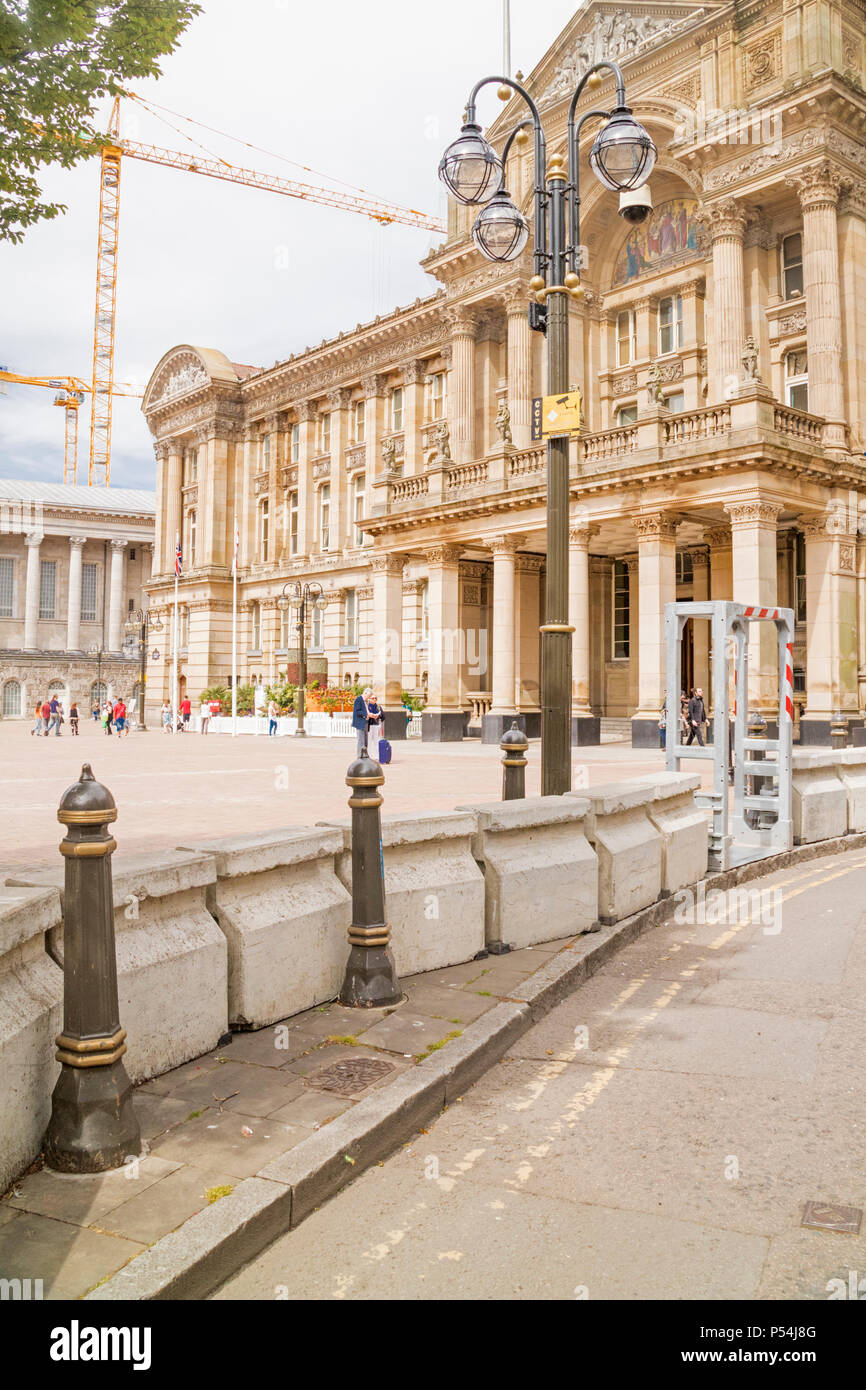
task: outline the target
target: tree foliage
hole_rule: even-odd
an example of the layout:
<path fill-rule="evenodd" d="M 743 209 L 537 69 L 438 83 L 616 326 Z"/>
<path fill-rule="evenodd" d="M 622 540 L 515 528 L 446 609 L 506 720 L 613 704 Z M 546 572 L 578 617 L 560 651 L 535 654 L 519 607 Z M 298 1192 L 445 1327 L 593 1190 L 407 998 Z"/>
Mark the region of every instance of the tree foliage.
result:
<path fill-rule="evenodd" d="M 0 12 L 0 240 L 20 242 L 27 227 L 65 211 L 65 206 L 44 200 L 38 173 L 48 163 L 69 167 L 99 150 L 105 141 L 94 125 L 97 106 L 105 99 L 118 95 L 132 79 L 160 75 L 159 58 L 176 50 L 178 40 L 201 6 L 188 0 L 4 0 Z"/>

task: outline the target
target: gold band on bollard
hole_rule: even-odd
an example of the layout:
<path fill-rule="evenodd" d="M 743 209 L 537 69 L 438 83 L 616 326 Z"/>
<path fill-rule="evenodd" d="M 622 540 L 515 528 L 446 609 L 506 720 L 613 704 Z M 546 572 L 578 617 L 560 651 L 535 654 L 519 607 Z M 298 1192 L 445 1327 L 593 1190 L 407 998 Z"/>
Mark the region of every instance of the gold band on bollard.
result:
<path fill-rule="evenodd" d="M 365 928 L 353 925 L 349 928 L 348 937 L 351 946 L 388 946 L 391 938 L 390 928 L 388 925 Z"/>
<path fill-rule="evenodd" d="M 87 811 L 58 811 L 57 817 L 60 822 L 67 825 L 106 825 L 117 820 L 119 812 L 115 809 Z"/>
<path fill-rule="evenodd" d="M 528 760 L 524 758 L 524 759 L 515 760 L 509 759 L 504 759 L 502 765 L 505 767 L 524 767 L 528 766 Z"/>
<path fill-rule="evenodd" d="M 576 630 L 573 626 L 566 624 L 547 624 L 540 626 L 539 631 L 541 634 L 547 633 L 574 634 Z"/>
<path fill-rule="evenodd" d="M 384 784 L 385 780 L 384 774 L 370 778 L 346 778 L 346 785 L 350 787 L 357 787 L 380 786 Z"/>
<path fill-rule="evenodd" d="M 126 1029 L 120 1028 L 113 1036 L 105 1038 L 89 1039 L 75 1039 L 63 1034 L 58 1035 L 55 1041 L 58 1050 L 55 1055 L 56 1060 L 76 1068 L 88 1068 L 111 1065 L 126 1053 Z"/>
<path fill-rule="evenodd" d="M 117 847 L 117 843 L 112 837 L 107 840 L 94 842 L 82 841 L 73 842 L 65 840 L 61 841 L 59 846 L 60 852 L 64 857 L 87 858 L 96 858 L 103 857 L 113 852 Z"/>
<path fill-rule="evenodd" d="M 351 798 L 347 803 L 350 809 L 364 809 L 370 807 L 376 808 L 381 807 L 384 803 L 384 799 L 380 796 L 373 798 L 365 798 L 361 799 L 355 798 Z"/>

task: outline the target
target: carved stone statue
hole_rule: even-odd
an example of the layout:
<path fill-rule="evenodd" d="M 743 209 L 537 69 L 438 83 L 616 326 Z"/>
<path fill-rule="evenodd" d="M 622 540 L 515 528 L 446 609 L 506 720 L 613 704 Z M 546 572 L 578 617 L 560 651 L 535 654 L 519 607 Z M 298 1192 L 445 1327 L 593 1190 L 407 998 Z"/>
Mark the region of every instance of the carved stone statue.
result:
<path fill-rule="evenodd" d="M 450 431 L 447 421 L 442 421 L 438 426 L 436 432 L 437 454 L 437 461 L 440 465 L 444 465 L 452 463 L 452 457 L 450 447 Z"/>
<path fill-rule="evenodd" d="M 662 376 L 660 367 L 657 362 L 652 362 L 648 369 L 647 388 L 648 398 L 650 405 L 658 405 L 663 404 L 664 398 L 662 392 Z"/>
<path fill-rule="evenodd" d="M 750 335 L 746 340 L 741 357 L 746 381 L 759 381 L 758 372 L 758 347 L 754 337 Z"/>
<path fill-rule="evenodd" d="M 394 439 L 386 439 L 383 445 L 382 455 L 387 473 L 393 473 L 397 471 L 396 453 L 396 447 Z"/>
<path fill-rule="evenodd" d="M 501 441 L 507 444 L 513 444 L 510 410 L 506 401 L 502 400 L 499 406 L 495 423 Z"/>

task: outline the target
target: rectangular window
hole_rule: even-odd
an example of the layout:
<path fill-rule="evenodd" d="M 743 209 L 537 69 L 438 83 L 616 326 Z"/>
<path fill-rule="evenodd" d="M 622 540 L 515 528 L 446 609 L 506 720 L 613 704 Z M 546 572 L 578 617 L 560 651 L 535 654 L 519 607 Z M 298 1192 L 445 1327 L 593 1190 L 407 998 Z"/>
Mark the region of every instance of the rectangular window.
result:
<path fill-rule="evenodd" d="M 682 300 L 681 296 L 677 295 L 662 299 L 659 304 L 659 325 L 658 329 L 659 349 L 659 355 L 669 354 L 680 349 L 682 345 L 683 315 Z"/>
<path fill-rule="evenodd" d="M 269 558 L 269 499 L 263 499 L 260 504 L 259 511 L 259 550 L 261 563 L 267 563 Z"/>
<path fill-rule="evenodd" d="M 255 652 L 261 651 L 261 605 L 257 602 L 252 605 L 251 616 L 251 650 Z"/>
<path fill-rule="evenodd" d="M 612 654 L 614 660 L 627 660 L 630 656 L 630 586 L 628 565 L 621 561 L 615 561 L 613 569 L 613 629 Z"/>
<path fill-rule="evenodd" d="M 809 412 L 808 363 L 807 349 L 801 349 L 787 354 L 785 361 L 786 381 L 786 399 L 788 406 L 793 409 Z"/>
<path fill-rule="evenodd" d="M 358 599 L 356 591 L 351 590 L 346 593 L 345 614 L 345 648 L 358 648 Z"/>
<path fill-rule="evenodd" d="M 42 560 L 40 564 L 40 584 L 39 619 L 51 620 L 55 619 L 56 597 L 56 562 Z"/>
<path fill-rule="evenodd" d="M 285 652 L 289 650 L 290 629 L 291 621 L 291 610 L 280 611 L 280 651 Z"/>
<path fill-rule="evenodd" d="M 319 494 L 320 548 L 322 552 L 327 552 L 330 548 L 330 486 L 326 484 L 321 487 Z"/>
<path fill-rule="evenodd" d="M 186 450 L 184 457 L 184 485 L 189 486 L 194 485 L 197 481 L 198 453 L 198 448 Z"/>
<path fill-rule="evenodd" d="M 298 463 L 300 459 L 300 424 L 294 423 L 291 429 L 291 463 Z"/>
<path fill-rule="evenodd" d="M 617 427 L 623 427 L 632 425 L 637 422 L 637 415 L 638 409 L 637 404 L 630 404 L 619 408 L 616 413 L 616 419 Z"/>
<path fill-rule="evenodd" d="M 298 492 L 291 492 L 289 499 L 289 541 L 290 555 L 294 558 L 299 552 L 299 515 Z"/>
<path fill-rule="evenodd" d="M 365 533 L 361 528 L 359 524 L 364 515 L 365 507 L 365 474 L 361 473 L 355 476 L 353 483 L 353 519 L 355 527 L 355 546 L 359 548 L 365 544 Z"/>
<path fill-rule="evenodd" d="M 330 414 L 324 414 L 319 417 L 319 454 L 326 454 L 330 452 L 331 442 L 331 419 Z"/>
<path fill-rule="evenodd" d="M 14 590 L 14 559 L 3 556 L 0 560 L 0 618 L 13 618 Z"/>
<path fill-rule="evenodd" d="M 427 378 L 426 387 L 426 413 L 428 421 L 434 421 L 443 418 L 445 413 L 445 376 L 442 372 L 433 374 Z"/>
<path fill-rule="evenodd" d="M 263 437 L 261 444 L 261 471 L 268 471 L 270 467 L 271 449 L 271 436 L 267 435 Z"/>
<path fill-rule="evenodd" d="M 694 576 L 692 555 L 688 552 L 678 552 L 676 556 L 676 582 L 678 586 L 689 586 L 693 584 Z"/>
<path fill-rule="evenodd" d="M 635 360 L 637 354 L 636 339 L 636 311 L 628 310 L 619 313 L 617 317 L 617 366 L 621 367 L 629 364 Z"/>
<path fill-rule="evenodd" d="M 665 402 L 666 406 L 674 415 L 683 412 L 685 408 L 684 392 L 675 392 L 666 397 Z"/>
<path fill-rule="evenodd" d="M 365 442 L 366 434 L 366 400 L 360 400 L 355 403 L 354 412 L 354 439 L 356 444 L 360 444 Z"/>
<path fill-rule="evenodd" d="M 804 534 L 797 532 L 795 540 L 795 607 L 796 621 L 804 624 L 807 620 L 806 571 L 806 543 Z"/>
<path fill-rule="evenodd" d="M 430 630 L 429 589 L 429 583 L 425 582 L 422 589 L 421 596 L 421 640 L 425 642 L 429 642 Z"/>
<path fill-rule="evenodd" d="M 393 432 L 399 432 L 403 430 L 404 396 L 403 388 L 397 388 L 392 392 L 391 403 L 391 428 Z"/>
<path fill-rule="evenodd" d="M 197 535 L 197 513 L 193 511 L 189 514 L 188 525 L 188 547 L 187 551 L 189 568 L 194 570 L 196 561 Z"/>
<path fill-rule="evenodd" d="M 312 610 L 311 619 L 311 634 L 310 645 L 312 650 L 321 652 L 323 645 L 322 611 L 314 605 Z"/>
<path fill-rule="evenodd" d="M 802 234 L 794 234 L 783 239 L 782 248 L 783 291 L 785 300 L 802 296 L 804 287 L 803 276 Z"/>
<path fill-rule="evenodd" d="M 81 588 L 81 620 L 87 622 L 95 622 L 98 616 L 97 607 L 98 583 L 98 566 L 94 563 L 84 563 L 82 567 Z"/>

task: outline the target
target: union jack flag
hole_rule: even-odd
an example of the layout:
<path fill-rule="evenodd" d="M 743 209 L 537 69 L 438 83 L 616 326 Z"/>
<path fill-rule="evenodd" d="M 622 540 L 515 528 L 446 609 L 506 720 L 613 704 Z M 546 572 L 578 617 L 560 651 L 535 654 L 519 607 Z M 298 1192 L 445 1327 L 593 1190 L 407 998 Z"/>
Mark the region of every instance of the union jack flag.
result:
<path fill-rule="evenodd" d="M 176 551 L 175 570 L 176 576 L 181 577 L 182 575 L 182 555 L 180 537 L 178 536 L 176 543 Z"/>

